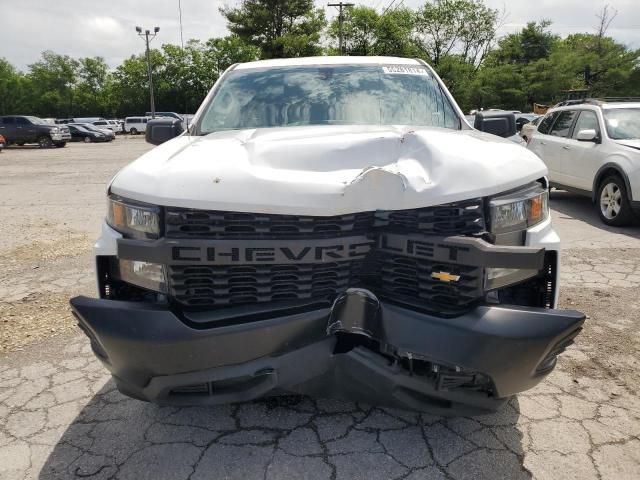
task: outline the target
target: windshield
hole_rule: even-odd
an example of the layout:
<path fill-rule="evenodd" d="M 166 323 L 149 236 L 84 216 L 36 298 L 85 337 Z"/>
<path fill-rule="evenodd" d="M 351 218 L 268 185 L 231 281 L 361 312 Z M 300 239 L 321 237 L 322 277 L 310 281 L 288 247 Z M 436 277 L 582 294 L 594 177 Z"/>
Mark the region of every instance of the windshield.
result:
<path fill-rule="evenodd" d="M 51 125 L 40 118 L 31 116 L 27 116 L 24 118 L 27 118 L 32 124 L 39 125 Z"/>
<path fill-rule="evenodd" d="M 608 135 L 611 139 L 618 140 L 640 139 L 640 108 L 616 108 L 612 109 L 604 109 L 603 111 Z"/>
<path fill-rule="evenodd" d="M 357 66 L 332 66 L 286 67 L 232 71 L 224 80 L 205 111 L 200 124 L 200 133 L 205 134 L 221 130 L 311 125 L 340 125 L 345 124 L 434 126 L 455 129 L 460 129 L 460 121 L 437 81 L 426 67 L 419 65 Z"/>

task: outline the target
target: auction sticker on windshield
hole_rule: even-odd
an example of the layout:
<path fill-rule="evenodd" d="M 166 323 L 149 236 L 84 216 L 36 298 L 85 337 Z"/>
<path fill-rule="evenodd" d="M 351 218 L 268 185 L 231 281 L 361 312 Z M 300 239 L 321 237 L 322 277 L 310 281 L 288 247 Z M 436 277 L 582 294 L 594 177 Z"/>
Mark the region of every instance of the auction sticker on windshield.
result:
<path fill-rule="evenodd" d="M 424 75 L 428 76 L 428 72 L 426 68 L 419 66 L 395 65 L 387 65 L 382 67 L 384 74 L 396 74 L 419 75 Z"/>

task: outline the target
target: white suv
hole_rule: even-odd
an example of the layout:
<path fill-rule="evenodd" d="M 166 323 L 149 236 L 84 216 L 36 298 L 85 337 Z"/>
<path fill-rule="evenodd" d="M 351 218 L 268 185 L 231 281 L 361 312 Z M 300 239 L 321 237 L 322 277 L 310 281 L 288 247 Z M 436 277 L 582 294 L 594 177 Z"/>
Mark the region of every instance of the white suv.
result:
<path fill-rule="evenodd" d="M 583 103 L 556 108 L 549 111 L 533 134 L 528 147 L 544 161 L 549 170 L 549 178 L 552 186 L 585 194 L 591 197 L 597 206 L 600 217 L 606 225 L 621 226 L 631 223 L 634 211 L 640 210 L 640 102 L 609 101 L 588 99 Z"/>

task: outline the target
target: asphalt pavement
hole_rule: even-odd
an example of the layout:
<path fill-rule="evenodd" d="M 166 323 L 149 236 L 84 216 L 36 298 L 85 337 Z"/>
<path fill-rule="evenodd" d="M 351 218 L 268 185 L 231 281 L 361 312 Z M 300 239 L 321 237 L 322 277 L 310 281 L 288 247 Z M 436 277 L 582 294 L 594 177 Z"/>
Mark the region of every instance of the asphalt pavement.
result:
<path fill-rule="evenodd" d="M 106 183 L 118 169 L 149 148 L 140 138 L 119 138 L 111 144 L 72 144 L 63 149 L 11 148 L 0 155 L 0 363 L 0 479 L 244 479 L 526 479 L 640 479 L 640 254 L 640 227 L 606 228 L 598 219 L 589 200 L 566 192 L 552 191 L 551 204 L 555 225 L 563 240 L 561 306 L 584 311 L 588 316 L 583 334 L 561 358 L 555 371 L 541 385 L 511 400 L 499 413 L 473 418 L 448 418 L 324 399 L 292 396 L 210 408 L 164 408 L 124 397 L 117 392 L 107 372 L 91 354 L 87 340 L 76 329 L 65 302 L 76 294 L 95 294 L 90 249 L 104 215 Z"/>

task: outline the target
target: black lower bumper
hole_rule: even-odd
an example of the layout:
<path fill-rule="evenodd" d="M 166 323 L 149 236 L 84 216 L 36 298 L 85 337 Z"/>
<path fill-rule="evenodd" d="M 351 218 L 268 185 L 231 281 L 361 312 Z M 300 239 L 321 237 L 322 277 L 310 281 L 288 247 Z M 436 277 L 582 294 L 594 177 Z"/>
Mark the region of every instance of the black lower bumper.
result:
<path fill-rule="evenodd" d="M 553 369 L 557 356 L 579 332 L 585 317 L 580 312 L 513 307 L 480 307 L 460 317 L 444 319 L 380 302 L 366 290 L 349 290 L 330 307 L 278 317 L 210 328 L 189 325 L 169 309 L 144 303 L 76 297 L 70 301 L 80 326 L 89 337 L 94 351 L 112 373 L 120 391 L 133 397 L 163 404 L 213 404 L 246 401 L 270 394 L 290 392 L 360 401 L 382 405 L 443 413 L 470 414 L 495 410 L 511 395 L 533 387 Z M 480 375 L 491 383 L 491 390 L 464 387 L 455 381 L 456 371 L 462 376 Z M 412 370 L 413 362 L 433 367 L 428 373 Z M 346 348 L 339 344 L 345 337 L 363 339 Z M 455 373 L 443 381 L 444 370 Z"/>

